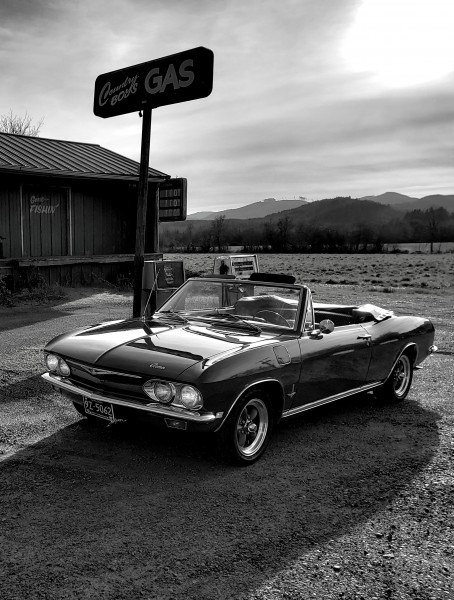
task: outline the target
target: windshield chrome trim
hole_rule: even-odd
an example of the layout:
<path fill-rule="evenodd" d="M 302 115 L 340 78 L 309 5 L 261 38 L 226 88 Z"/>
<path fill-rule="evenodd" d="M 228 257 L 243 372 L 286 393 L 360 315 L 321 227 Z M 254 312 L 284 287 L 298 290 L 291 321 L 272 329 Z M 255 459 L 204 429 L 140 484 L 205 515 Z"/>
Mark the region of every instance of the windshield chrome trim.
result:
<path fill-rule="evenodd" d="M 306 304 L 306 300 L 310 291 L 308 287 L 304 285 L 295 283 L 294 284 L 263 281 L 250 281 L 246 279 L 229 279 L 219 278 L 215 276 L 210 277 L 198 277 L 188 278 L 163 304 L 155 313 L 158 318 L 161 310 L 165 306 L 191 282 L 200 282 L 204 284 L 211 282 L 225 285 L 227 283 L 230 285 L 234 284 L 245 285 L 250 284 L 259 287 L 272 287 L 298 291 L 300 295 L 294 322 L 292 327 L 277 326 L 270 323 L 258 322 L 251 318 L 251 326 L 267 330 L 294 333 L 301 333 L 301 323 Z M 185 318 L 190 322 L 198 319 L 196 311 L 204 312 L 208 309 L 197 309 L 189 310 L 187 309 L 179 311 L 172 308 L 169 312 L 178 315 L 183 312 Z M 226 325 L 227 319 L 223 320 L 221 319 L 216 322 Z M 226 328 L 233 329 L 229 323 Z M 203 322 L 210 323 L 209 318 Z M 166 310 L 161 312 L 166 315 Z M 245 323 L 246 325 L 248 320 L 246 317 Z M 199 320 L 204 321 L 200 317 Z"/>

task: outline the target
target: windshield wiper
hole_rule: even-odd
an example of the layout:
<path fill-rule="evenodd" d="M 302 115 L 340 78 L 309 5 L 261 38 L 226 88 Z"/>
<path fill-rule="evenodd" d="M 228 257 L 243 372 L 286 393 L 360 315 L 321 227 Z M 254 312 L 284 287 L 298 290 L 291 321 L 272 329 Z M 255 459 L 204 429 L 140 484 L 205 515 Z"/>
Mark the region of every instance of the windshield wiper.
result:
<path fill-rule="evenodd" d="M 175 319 L 182 323 L 186 323 L 190 322 L 184 317 L 177 313 L 172 310 L 166 310 L 164 311 L 157 311 L 156 315 L 159 317 L 160 315 L 164 315 L 166 317 L 170 317 Z"/>
<path fill-rule="evenodd" d="M 222 319 L 231 320 L 236 322 L 240 322 L 248 328 L 259 333 L 262 331 L 260 327 L 256 325 L 250 323 L 244 318 L 240 316 L 234 314 L 228 313 L 215 312 L 211 313 L 207 313 L 203 315 L 203 318 L 207 317 L 209 318 L 213 317 L 218 319 Z"/>

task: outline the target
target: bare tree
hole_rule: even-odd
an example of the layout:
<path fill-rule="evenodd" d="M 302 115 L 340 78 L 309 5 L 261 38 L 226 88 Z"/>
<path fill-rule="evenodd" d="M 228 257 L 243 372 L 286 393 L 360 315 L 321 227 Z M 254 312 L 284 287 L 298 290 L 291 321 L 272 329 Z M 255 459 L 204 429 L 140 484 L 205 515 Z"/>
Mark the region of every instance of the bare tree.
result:
<path fill-rule="evenodd" d="M 430 253 L 433 254 L 434 246 L 434 242 L 437 241 L 440 231 L 440 225 L 441 221 L 440 216 L 442 211 L 436 210 L 431 206 L 426 213 L 427 215 L 427 221 L 426 226 L 428 234 L 430 246 Z M 442 213 L 444 218 L 445 215 Z M 447 211 L 446 215 L 447 218 Z"/>
<path fill-rule="evenodd" d="M 279 244 L 282 250 L 287 250 L 289 242 L 290 218 L 287 216 L 284 218 L 279 219 L 277 224 L 279 233 Z"/>
<path fill-rule="evenodd" d="M 22 135 L 33 137 L 38 137 L 41 127 L 43 124 L 43 117 L 35 124 L 33 124 L 31 116 L 26 112 L 24 116 L 16 115 L 10 110 L 9 114 L 0 115 L 0 132 Z"/>
<path fill-rule="evenodd" d="M 212 231 L 214 239 L 217 244 L 219 252 L 223 251 L 222 250 L 222 244 L 224 231 L 224 227 L 225 215 L 222 215 L 215 217 L 212 223 Z"/>

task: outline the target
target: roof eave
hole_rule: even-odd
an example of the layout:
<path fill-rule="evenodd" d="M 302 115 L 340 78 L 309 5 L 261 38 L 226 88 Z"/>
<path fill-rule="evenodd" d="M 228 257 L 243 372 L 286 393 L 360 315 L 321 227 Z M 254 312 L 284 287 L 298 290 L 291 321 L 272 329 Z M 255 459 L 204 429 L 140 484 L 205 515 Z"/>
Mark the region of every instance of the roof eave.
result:
<path fill-rule="evenodd" d="M 5 168 L 0 166 L 0 173 L 16 174 L 19 173 L 36 176 L 45 177 L 45 176 L 54 178 L 58 177 L 76 179 L 81 178 L 95 180 L 110 180 L 139 181 L 139 174 L 135 175 L 131 174 L 97 173 L 90 173 L 56 170 L 35 170 L 18 166 L 10 166 Z M 149 175 L 148 180 L 150 182 L 161 182 L 172 177 L 164 173 L 160 173 L 155 175 Z"/>

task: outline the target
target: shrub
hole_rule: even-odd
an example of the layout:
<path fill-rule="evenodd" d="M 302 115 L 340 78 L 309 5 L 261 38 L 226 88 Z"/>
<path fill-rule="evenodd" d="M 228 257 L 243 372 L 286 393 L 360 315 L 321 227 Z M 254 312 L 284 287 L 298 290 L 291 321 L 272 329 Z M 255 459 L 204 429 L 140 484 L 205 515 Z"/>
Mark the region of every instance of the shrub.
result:
<path fill-rule="evenodd" d="M 7 306 L 12 306 L 12 295 L 6 284 L 6 277 L 0 277 L 0 305 Z"/>

